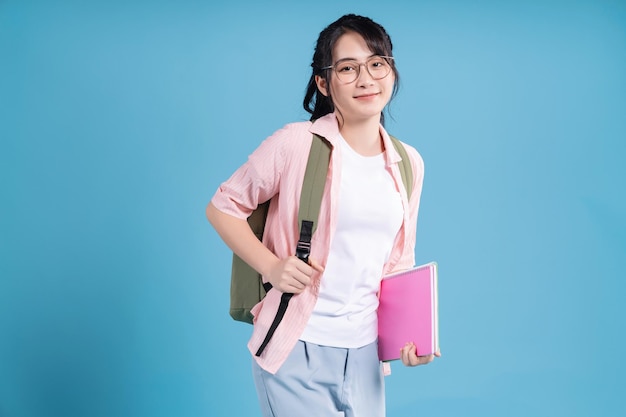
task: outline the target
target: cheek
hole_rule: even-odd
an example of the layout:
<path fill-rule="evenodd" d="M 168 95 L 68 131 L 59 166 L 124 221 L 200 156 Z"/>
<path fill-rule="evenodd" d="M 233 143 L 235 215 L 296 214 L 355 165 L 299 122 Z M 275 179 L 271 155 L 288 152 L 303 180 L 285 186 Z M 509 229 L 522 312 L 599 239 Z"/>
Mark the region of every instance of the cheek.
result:
<path fill-rule="evenodd" d="M 388 83 L 386 83 L 384 88 L 385 94 L 389 99 L 393 93 L 394 88 L 395 84 L 393 77 Z"/>
<path fill-rule="evenodd" d="M 332 96 L 332 100 L 336 105 L 338 101 L 339 102 L 345 101 L 347 93 L 351 95 L 351 90 L 349 90 L 345 84 L 341 84 L 334 80 L 331 80 L 330 84 L 329 84 L 331 96 Z"/>
<path fill-rule="evenodd" d="M 392 90 L 393 90 L 395 83 L 395 75 L 394 77 L 392 72 L 391 76 L 387 77 L 386 81 L 387 83 L 387 84 L 386 88 Z"/>
<path fill-rule="evenodd" d="M 341 93 L 342 87 L 342 85 L 335 79 L 337 78 L 332 78 L 329 83 L 329 88 L 332 95 L 335 96 Z"/>

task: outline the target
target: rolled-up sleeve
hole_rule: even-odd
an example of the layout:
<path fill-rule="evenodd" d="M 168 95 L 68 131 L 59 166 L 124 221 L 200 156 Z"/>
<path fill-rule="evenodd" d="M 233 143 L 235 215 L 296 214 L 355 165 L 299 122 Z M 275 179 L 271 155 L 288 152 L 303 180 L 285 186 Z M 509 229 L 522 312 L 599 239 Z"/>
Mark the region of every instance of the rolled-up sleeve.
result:
<path fill-rule="evenodd" d="M 229 179 L 221 184 L 211 199 L 211 203 L 219 210 L 227 214 L 243 219 L 247 218 L 258 205 L 268 200 L 279 192 L 280 180 L 285 165 L 284 146 L 284 128 L 264 140 L 256 150 L 248 157 L 247 161 L 236 170 Z"/>

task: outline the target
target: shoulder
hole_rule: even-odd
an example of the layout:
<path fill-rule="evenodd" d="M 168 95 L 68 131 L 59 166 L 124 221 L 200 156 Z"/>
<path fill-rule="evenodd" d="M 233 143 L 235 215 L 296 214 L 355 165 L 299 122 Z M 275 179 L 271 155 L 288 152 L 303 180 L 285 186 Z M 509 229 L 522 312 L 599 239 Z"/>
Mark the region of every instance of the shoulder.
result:
<path fill-rule="evenodd" d="M 284 126 L 274 132 L 272 136 L 284 139 L 295 138 L 311 135 L 310 129 L 313 123 L 309 121 L 300 121 L 298 122 L 293 122 L 285 124 Z"/>
<path fill-rule="evenodd" d="M 419 176 L 423 175 L 424 167 L 424 161 L 421 155 L 417 149 L 413 146 L 396 137 L 395 138 L 399 141 L 406 151 L 410 161 L 413 168 L 414 173 Z"/>
<path fill-rule="evenodd" d="M 308 151 L 311 141 L 306 139 L 308 137 L 313 137 L 309 130 L 312 122 L 294 122 L 286 124 L 272 133 L 263 140 L 257 148 L 254 153 L 263 155 L 263 157 L 270 157 L 274 159 L 282 157 L 288 157 L 302 150 Z"/>
<path fill-rule="evenodd" d="M 311 142 L 306 140 L 308 138 L 312 138 L 312 134 L 310 130 L 312 123 L 309 121 L 303 121 L 299 122 L 293 122 L 286 124 L 271 134 L 264 142 L 264 145 L 279 149 L 283 152 L 290 152 L 297 151 L 301 149 L 307 149 Z"/>
<path fill-rule="evenodd" d="M 248 160 L 256 165 L 263 166 L 265 170 L 272 170 L 280 176 L 286 173 L 290 173 L 297 166 L 305 161 L 308 156 L 311 145 L 313 135 L 309 130 L 312 122 L 293 122 L 284 125 L 263 140 L 250 157 Z"/>

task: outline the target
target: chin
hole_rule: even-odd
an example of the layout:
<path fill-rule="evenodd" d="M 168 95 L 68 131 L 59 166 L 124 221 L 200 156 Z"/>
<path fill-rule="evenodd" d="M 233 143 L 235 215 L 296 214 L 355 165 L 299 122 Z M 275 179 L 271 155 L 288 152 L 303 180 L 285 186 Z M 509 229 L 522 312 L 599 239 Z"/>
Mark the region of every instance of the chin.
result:
<path fill-rule="evenodd" d="M 355 113 L 355 116 L 361 119 L 368 119 L 376 117 L 380 118 L 383 109 L 376 109 L 378 110 L 367 111 L 363 112 Z"/>

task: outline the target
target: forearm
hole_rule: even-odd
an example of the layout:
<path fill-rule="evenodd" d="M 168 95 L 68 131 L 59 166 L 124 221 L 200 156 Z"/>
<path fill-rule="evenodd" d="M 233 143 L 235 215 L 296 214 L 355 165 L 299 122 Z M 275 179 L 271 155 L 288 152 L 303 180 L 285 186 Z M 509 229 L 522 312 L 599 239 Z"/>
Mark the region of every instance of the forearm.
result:
<path fill-rule="evenodd" d="M 218 234 L 229 248 L 250 266 L 264 276 L 268 276 L 272 267 L 279 261 L 278 257 L 263 245 L 253 233 L 247 221 L 230 215 L 220 211 L 210 202 L 206 210 L 207 218 Z"/>

